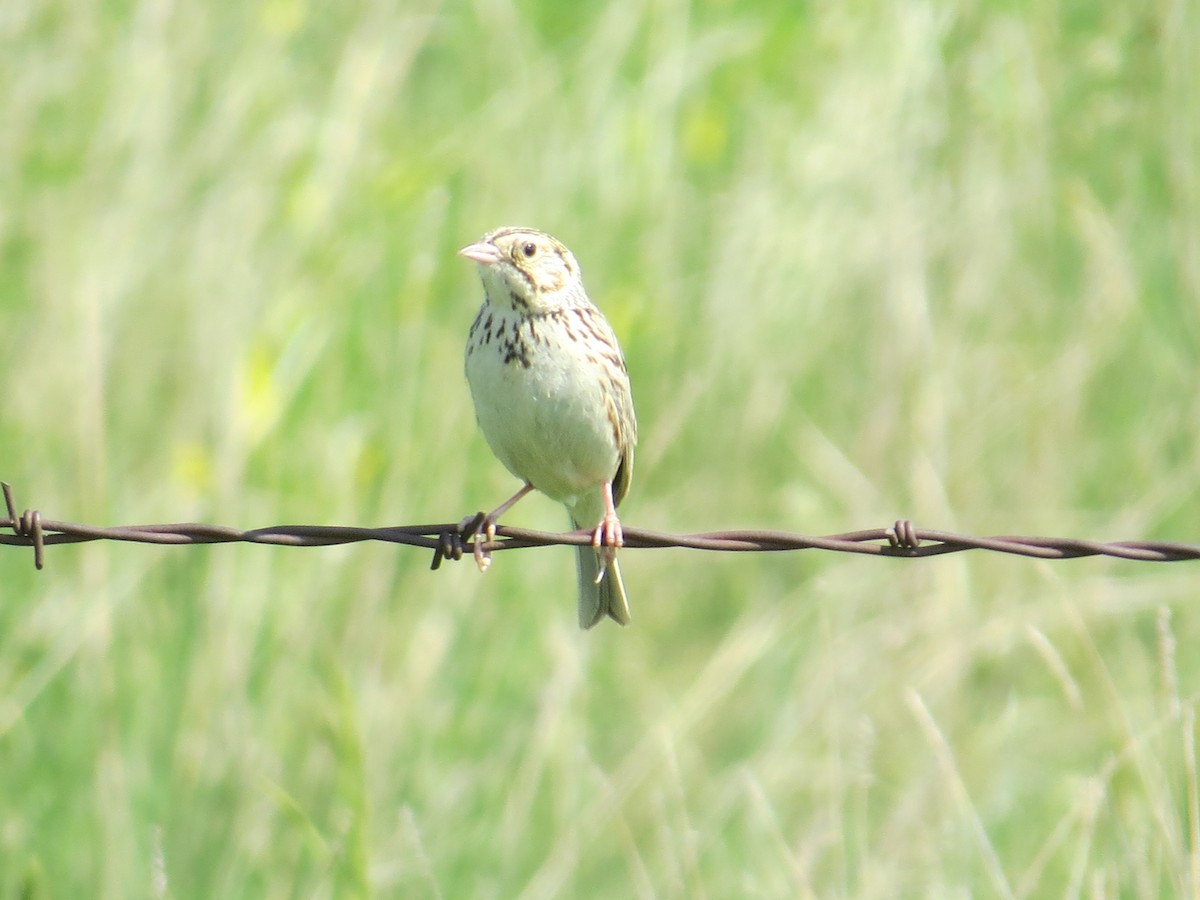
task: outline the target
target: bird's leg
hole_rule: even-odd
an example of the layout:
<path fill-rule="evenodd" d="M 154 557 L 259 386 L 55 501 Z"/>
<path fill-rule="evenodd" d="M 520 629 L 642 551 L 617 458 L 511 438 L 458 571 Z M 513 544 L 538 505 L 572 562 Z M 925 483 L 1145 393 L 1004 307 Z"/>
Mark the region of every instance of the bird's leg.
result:
<path fill-rule="evenodd" d="M 471 529 L 474 558 L 481 573 L 486 571 L 491 561 L 491 552 L 483 550 L 484 544 L 494 541 L 498 519 L 522 498 L 535 489 L 531 483 L 525 482 L 523 486 L 511 497 L 487 515 L 477 515 L 465 520 L 460 525 L 461 532 Z"/>
<path fill-rule="evenodd" d="M 604 503 L 604 516 L 593 533 L 593 546 L 597 549 L 600 563 L 596 579 L 597 585 L 601 582 L 610 563 L 616 559 L 617 551 L 623 544 L 623 534 L 613 498 L 611 481 L 605 481 L 602 488 Z"/>

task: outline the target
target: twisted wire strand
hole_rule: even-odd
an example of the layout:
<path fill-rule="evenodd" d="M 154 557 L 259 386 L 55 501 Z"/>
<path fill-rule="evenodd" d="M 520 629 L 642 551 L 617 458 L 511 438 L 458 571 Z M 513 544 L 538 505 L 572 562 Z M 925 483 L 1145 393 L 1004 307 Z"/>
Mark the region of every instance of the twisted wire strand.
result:
<path fill-rule="evenodd" d="M 625 548 L 678 548 L 730 552 L 768 552 L 819 550 L 908 559 L 914 559 L 970 550 L 980 550 L 1041 559 L 1069 559 L 1103 555 L 1131 561 L 1162 562 L 1200 559 L 1200 546 L 1180 542 L 1129 540 L 1109 542 L 1060 537 L 1003 535 L 982 537 L 916 527 L 910 520 L 898 520 L 892 526 L 823 536 L 768 530 L 728 530 L 691 534 L 675 534 L 627 526 L 623 528 Z M 175 523 L 103 527 L 43 518 L 37 509 L 18 514 L 11 485 L 1 482 L 8 516 L 0 521 L 0 544 L 33 548 L 36 569 L 44 568 L 45 546 L 105 540 L 153 544 L 190 545 L 240 542 L 286 546 L 326 546 L 371 541 L 410 545 L 433 551 L 433 570 L 445 559 L 458 559 L 474 546 L 468 540 L 483 513 L 460 522 L 372 527 L 312 525 L 281 525 L 247 530 L 201 523 Z M 549 532 L 500 525 L 496 530 L 498 539 L 482 545 L 487 553 L 528 547 L 589 545 L 592 541 L 591 531 Z"/>

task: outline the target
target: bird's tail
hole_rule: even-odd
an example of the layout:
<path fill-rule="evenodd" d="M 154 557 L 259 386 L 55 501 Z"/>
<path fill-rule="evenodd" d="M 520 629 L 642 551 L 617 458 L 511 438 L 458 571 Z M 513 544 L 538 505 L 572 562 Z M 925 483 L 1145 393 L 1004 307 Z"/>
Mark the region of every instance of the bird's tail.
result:
<path fill-rule="evenodd" d="M 576 547 L 579 598 L 578 603 L 579 626 L 583 629 L 590 629 L 607 615 L 623 626 L 630 622 L 630 609 L 618 562 L 615 558 L 608 564 L 602 579 L 597 583 L 600 561 L 597 551 L 589 546 Z M 578 523 L 574 523 L 574 528 L 579 528 Z"/>

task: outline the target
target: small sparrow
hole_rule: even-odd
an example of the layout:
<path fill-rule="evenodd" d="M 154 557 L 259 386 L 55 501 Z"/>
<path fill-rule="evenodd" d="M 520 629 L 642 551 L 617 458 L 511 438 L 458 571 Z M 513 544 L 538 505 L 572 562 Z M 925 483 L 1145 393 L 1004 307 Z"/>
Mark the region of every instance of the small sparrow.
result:
<path fill-rule="evenodd" d="M 630 487 L 637 430 L 628 376 L 622 352 L 610 325 L 587 296 L 576 259 L 564 245 L 550 235 L 528 228 L 506 227 L 493 231 L 458 252 L 478 266 L 486 297 L 470 329 L 464 365 L 479 426 L 496 457 L 524 484 L 520 490 L 478 524 L 473 535 L 476 560 L 482 571 L 489 563 L 481 544 L 494 539 L 497 518 L 534 488 L 566 506 L 574 528 L 594 528 L 592 546 L 577 547 L 579 625 L 587 630 L 607 615 L 624 626 L 630 620 L 629 605 L 615 554 L 623 539 L 616 508 Z"/>

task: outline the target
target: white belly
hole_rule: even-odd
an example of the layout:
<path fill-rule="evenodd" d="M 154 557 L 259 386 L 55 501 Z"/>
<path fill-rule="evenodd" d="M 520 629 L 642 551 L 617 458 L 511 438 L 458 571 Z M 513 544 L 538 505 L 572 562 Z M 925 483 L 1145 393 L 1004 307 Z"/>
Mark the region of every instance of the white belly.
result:
<path fill-rule="evenodd" d="M 614 477 L 619 461 L 609 403 L 593 364 L 567 349 L 560 329 L 539 323 L 545 341 L 525 343 L 527 367 L 518 357 L 505 362 L 505 354 L 497 342 L 477 347 L 467 358 L 466 371 L 480 428 L 496 456 L 513 474 L 558 501 L 572 506 L 578 496 Z M 505 330 L 512 335 L 513 319 Z M 497 327 L 503 317 L 496 315 Z"/>

